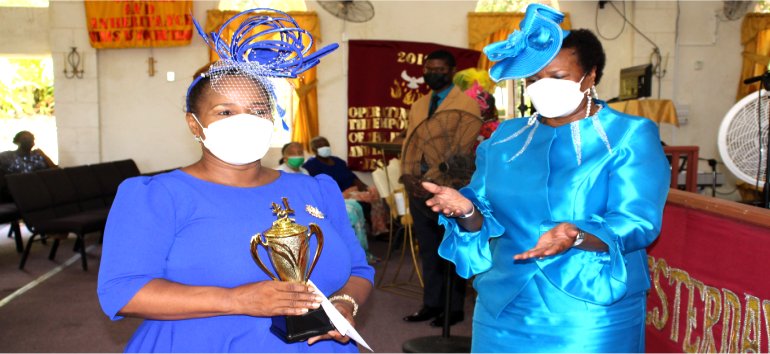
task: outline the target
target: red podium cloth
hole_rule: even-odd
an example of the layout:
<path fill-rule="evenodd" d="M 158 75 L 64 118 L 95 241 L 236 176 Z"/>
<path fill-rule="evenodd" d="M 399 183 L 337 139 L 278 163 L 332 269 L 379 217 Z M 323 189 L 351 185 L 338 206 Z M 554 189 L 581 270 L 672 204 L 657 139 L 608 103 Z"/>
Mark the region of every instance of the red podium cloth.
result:
<path fill-rule="evenodd" d="M 648 296 L 646 338 L 646 351 L 653 352 L 768 352 L 770 339 L 770 228 L 756 225 L 721 215 L 668 202 L 665 209 L 661 237 L 648 249 L 652 288 Z"/>

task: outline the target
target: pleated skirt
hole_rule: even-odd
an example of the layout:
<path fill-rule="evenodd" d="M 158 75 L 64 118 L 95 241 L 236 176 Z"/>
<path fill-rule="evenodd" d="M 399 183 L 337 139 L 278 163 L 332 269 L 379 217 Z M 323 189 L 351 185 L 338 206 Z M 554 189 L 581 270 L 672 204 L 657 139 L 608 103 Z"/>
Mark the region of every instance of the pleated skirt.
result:
<path fill-rule="evenodd" d="M 517 298 L 497 317 L 488 311 L 483 304 L 477 302 L 474 314 L 472 336 L 472 352 L 602 352 L 629 353 L 644 352 L 644 341 L 646 298 L 646 292 L 631 294 L 610 306 L 601 306 L 576 299 L 556 288 L 541 274 L 537 274 L 525 287 Z"/>

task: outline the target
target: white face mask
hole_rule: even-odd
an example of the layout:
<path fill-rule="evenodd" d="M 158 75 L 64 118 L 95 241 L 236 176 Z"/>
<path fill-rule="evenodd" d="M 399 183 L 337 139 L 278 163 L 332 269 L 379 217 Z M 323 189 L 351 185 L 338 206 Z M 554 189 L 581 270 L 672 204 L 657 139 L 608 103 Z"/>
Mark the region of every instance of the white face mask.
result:
<path fill-rule="evenodd" d="M 231 165 L 244 165 L 257 161 L 264 157 L 269 148 L 273 130 L 273 124 L 270 120 L 246 113 L 231 116 L 211 123 L 208 127 L 204 127 L 193 113 L 193 117 L 202 128 L 205 139 L 202 141 L 204 145 L 214 156 Z"/>
<path fill-rule="evenodd" d="M 535 108 L 540 115 L 547 118 L 556 118 L 565 116 L 575 111 L 591 88 L 581 92 L 580 85 L 585 77 L 585 75 L 578 83 L 571 80 L 565 79 L 544 78 L 540 79 L 526 87 L 526 92 Z"/>
<path fill-rule="evenodd" d="M 320 147 L 317 149 L 317 153 L 319 157 L 321 157 L 326 158 L 331 156 L 331 148 L 327 146 L 323 146 L 325 147 Z"/>

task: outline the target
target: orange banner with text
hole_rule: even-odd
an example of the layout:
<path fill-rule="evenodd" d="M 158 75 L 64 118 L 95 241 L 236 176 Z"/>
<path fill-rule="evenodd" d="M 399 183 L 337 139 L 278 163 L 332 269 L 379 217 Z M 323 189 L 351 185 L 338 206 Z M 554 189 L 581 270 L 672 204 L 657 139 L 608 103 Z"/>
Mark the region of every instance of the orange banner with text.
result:
<path fill-rule="evenodd" d="M 185 46 L 189 44 L 193 35 L 192 14 L 192 1 L 131 1 L 114 0 L 110 1 L 85 1 L 87 25 L 91 47 L 96 48 L 120 48 Z"/>

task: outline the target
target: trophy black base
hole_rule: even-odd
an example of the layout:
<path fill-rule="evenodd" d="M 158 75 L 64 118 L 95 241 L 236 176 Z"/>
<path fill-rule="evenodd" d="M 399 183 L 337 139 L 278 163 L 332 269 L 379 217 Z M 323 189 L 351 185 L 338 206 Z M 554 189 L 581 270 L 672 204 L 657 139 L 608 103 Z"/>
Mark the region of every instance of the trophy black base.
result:
<path fill-rule="evenodd" d="M 471 338 L 460 336 L 452 336 L 448 337 L 442 336 L 427 336 L 425 337 L 420 337 L 409 340 L 402 345 L 402 349 L 404 353 L 470 353 L 471 347 Z"/>
<path fill-rule="evenodd" d="M 290 343 L 304 341 L 312 337 L 325 334 L 329 331 L 334 329 L 334 327 L 323 309 L 320 306 L 318 309 L 312 310 L 303 315 L 289 316 L 276 316 L 272 317 L 272 325 L 270 330 L 285 342 Z"/>

